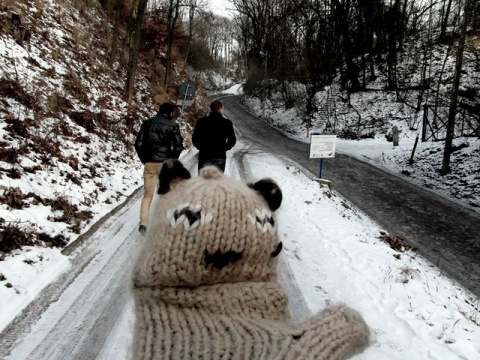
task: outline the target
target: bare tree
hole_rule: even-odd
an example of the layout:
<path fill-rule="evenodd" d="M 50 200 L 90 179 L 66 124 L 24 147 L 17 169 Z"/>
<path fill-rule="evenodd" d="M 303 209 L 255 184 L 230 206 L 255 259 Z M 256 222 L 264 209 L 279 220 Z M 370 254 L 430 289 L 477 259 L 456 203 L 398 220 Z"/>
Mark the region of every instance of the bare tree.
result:
<path fill-rule="evenodd" d="M 191 38 L 188 44 L 189 49 L 188 54 L 185 49 L 186 61 L 191 65 L 197 69 L 213 69 L 218 67 L 218 63 L 213 58 L 218 57 L 221 52 L 223 40 L 223 37 L 220 37 L 220 29 L 221 23 L 218 16 L 208 11 L 204 11 L 201 5 L 199 6 L 197 16 L 192 26 L 191 34 Z"/>
<path fill-rule="evenodd" d="M 117 0 L 101 0 L 99 1 L 102 6 L 107 12 L 109 14 L 111 14 L 114 6 L 114 2 Z"/>
<path fill-rule="evenodd" d="M 441 25 L 441 29 L 439 37 L 440 40 L 444 39 L 446 35 L 446 29 L 449 22 L 449 19 L 451 10 L 452 0 L 443 0 L 442 12 Z"/>
<path fill-rule="evenodd" d="M 114 24 L 112 34 L 112 43 L 110 52 L 109 63 L 112 64 L 115 60 L 118 50 L 118 40 L 120 33 L 121 17 L 124 7 L 123 0 L 116 0 L 113 6 L 114 16 Z"/>
<path fill-rule="evenodd" d="M 349 22 L 350 12 L 352 8 L 352 0 L 332 0 L 332 9 L 334 17 L 337 23 L 337 33 L 342 39 L 342 51 L 345 63 L 346 64 L 347 78 L 350 82 L 349 91 L 354 92 L 359 91 L 361 87 L 358 77 L 359 71 L 358 65 L 355 63 L 354 58 L 352 36 Z"/>
<path fill-rule="evenodd" d="M 134 85 L 137 66 L 138 62 L 139 52 L 139 47 L 142 24 L 145 12 L 147 6 L 148 0 L 139 0 L 138 4 L 137 13 L 132 41 L 130 45 L 129 54 L 129 61 L 127 70 L 126 91 L 126 100 L 129 104 L 133 96 L 134 90 Z"/>
<path fill-rule="evenodd" d="M 194 23 L 194 17 L 198 6 L 197 4 L 197 0 L 189 0 L 188 5 L 187 3 L 188 9 L 188 31 L 187 46 L 185 52 L 185 63 L 187 63 L 188 55 L 189 55 L 190 45 L 192 39 L 192 35 Z"/>
<path fill-rule="evenodd" d="M 167 19 L 167 46 L 166 65 L 164 83 L 164 87 L 167 88 L 171 70 L 172 62 L 172 52 L 173 46 L 174 30 L 178 20 L 180 13 L 180 8 L 181 0 L 168 0 Z"/>
<path fill-rule="evenodd" d="M 458 41 L 458 46 L 456 60 L 455 72 L 449 111 L 445 144 L 442 165 L 440 172 L 442 175 L 446 175 L 451 171 L 450 166 L 450 161 L 452 150 L 452 145 L 455 128 L 455 119 L 457 114 L 458 96 L 458 92 L 463 64 L 463 56 L 465 43 L 466 31 L 469 19 L 470 9 L 470 0 L 465 0 L 463 19 L 462 25 L 461 26 L 460 37 Z"/>
<path fill-rule="evenodd" d="M 269 69 L 271 68 L 270 64 L 274 62 L 278 54 L 278 44 L 281 40 L 275 37 L 282 25 L 281 18 L 281 9 L 284 9 L 283 0 L 232 0 L 233 4 L 235 8 L 240 15 L 236 19 L 237 25 L 241 30 L 241 35 L 240 44 L 243 48 L 243 52 L 248 56 L 249 64 L 249 71 L 251 76 L 258 77 L 260 71 L 263 75 L 265 66 Z"/>

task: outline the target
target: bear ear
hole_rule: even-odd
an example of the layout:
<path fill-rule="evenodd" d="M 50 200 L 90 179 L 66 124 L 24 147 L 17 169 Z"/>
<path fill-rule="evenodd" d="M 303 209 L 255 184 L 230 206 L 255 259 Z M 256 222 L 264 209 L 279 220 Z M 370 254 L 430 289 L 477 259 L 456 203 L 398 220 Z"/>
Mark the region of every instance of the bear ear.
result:
<path fill-rule="evenodd" d="M 169 192 L 175 185 L 184 180 L 191 178 L 191 174 L 183 165 L 179 160 L 173 159 L 167 159 L 163 164 L 161 170 L 159 174 L 159 182 L 158 189 L 157 193 L 161 195 Z"/>
<path fill-rule="evenodd" d="M 263 179 L 256 182 L 257 183 L 251 183 L 247 185 L 258 193 L 265 199 L 269 206 L 272 211 L 276 211 L 280 207 L 282 200 L 282 192 L 278 185 L 274 181 L 270 179 Z"/>

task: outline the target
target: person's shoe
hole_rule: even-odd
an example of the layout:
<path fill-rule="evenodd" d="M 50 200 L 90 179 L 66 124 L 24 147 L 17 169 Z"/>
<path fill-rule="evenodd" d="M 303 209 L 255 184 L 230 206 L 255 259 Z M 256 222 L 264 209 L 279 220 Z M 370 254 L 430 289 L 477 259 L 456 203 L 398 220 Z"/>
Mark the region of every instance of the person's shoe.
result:
<path fill-rule="evenodd" d="M 141 235 L 145 235 L 147 228 L 145 225 L 140 225 L 139 227 L 139 231 Z"/>

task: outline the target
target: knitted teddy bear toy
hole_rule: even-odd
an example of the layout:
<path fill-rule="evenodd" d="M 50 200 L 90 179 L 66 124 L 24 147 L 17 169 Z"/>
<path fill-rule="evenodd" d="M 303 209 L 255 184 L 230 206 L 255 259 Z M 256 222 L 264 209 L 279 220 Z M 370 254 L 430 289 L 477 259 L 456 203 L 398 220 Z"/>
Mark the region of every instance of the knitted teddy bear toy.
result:
<path fill-rule="evenodd" d="M 163 166 L 159 178 L 158 198 L 153 208 L 144 246 L 137 261 L 133 274 L 132 289 L 135 301 L 136 319 L 133 350 L 133 359 L 243 359 L 247 360 L 266 359 L 276 360 L 287 359 L 297 360 L 312 359 L 345 359 L 365 349 L 369 340 L 369 329 L 357 312 L 343 305 L 333 306 L 315 315 L 305 322 L 296 325 L 289 319 L 286 294 L 276 280 L 276 263 L 283 244 L 278 240 L 273 212 L 280 207 L 282 200 L 281 190 L 273 180 L 266 179 L 247 185 L 230 179 L 213 166 L 205 167 L 197 178 L 192 178 L 179 160 L 167 160 Z"/>

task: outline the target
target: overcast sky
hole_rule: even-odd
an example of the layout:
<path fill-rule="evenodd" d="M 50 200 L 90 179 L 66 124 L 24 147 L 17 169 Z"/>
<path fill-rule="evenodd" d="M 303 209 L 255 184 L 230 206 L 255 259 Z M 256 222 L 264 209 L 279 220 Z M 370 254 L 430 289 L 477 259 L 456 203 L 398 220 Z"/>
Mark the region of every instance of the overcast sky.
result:
<path fill-rule="evenodd" d="M 232 17 L 231 14 L 231 10 L 233 7 L 231 1 L 227 0 L 207 0 L 210 4 L 210 6 L 211 10 L 215 13 L 223 16 Z"/>

